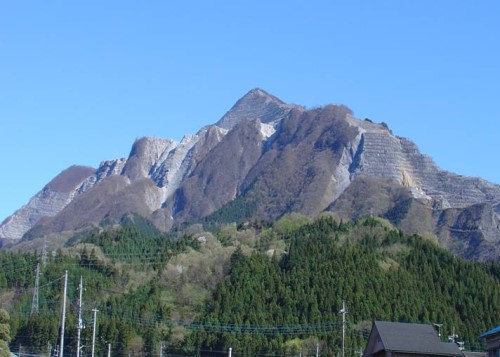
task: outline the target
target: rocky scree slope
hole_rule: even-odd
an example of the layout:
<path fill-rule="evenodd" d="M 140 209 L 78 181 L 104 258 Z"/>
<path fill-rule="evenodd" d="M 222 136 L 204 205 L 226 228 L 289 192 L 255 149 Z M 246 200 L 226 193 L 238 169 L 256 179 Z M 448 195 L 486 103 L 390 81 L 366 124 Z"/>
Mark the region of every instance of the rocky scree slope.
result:
<path fill-rule="evenodd" d="M 434 235 L 442 245 L 459 255 L 475 260 L 498 260 L 500 256 L 500 186 L 478 178 L 465 177 L 444 171 L 437 167 L 430 157 L 421 154 L 416 145 L 409 140 L 394 135 L 385 124 L 356 119 L 346 106 L 333 105 L 307 110 L 303 107 L 286 103 L 260 89 L 254 89 L 241 98 L 217 123 L 203 128 L 195 135 L 187 136 L 180 142 L 156 138 L 142 138 L 135 142 L 128 158 L 102 162 L 98 169 L 72 167 L 59 175 L 71 177 L 64 189 L 53 190 L 54 185 L 49 184 L 26 205 L 4 221 L 0 227 L 0 237 L 3 241 L 17 242 L 24 236 L 31 238 L 85 229 L 107 222 L 118 222 L 125 214 L 136 213 L 148 218 L 161 230 L 168 230 L 175 226 L 226 211 L 241 219 L 261 218 L 274 219 L 293 211 L 312 216 L 329 210 L 346 219 L 369 214 L 383 216 L 407 232 Z M 244 206 L 244 213 L 237 213 Z"/>

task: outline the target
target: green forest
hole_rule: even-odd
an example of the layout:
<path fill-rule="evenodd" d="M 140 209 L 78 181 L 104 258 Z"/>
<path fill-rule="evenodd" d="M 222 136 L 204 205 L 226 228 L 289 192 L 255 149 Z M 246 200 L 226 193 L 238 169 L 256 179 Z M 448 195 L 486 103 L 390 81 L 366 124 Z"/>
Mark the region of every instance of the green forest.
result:
<path fill-rule="evenodd" d="M 95 322 L 95 355 L 104 355 L 109 347 L 113 356 L 153 356 L 166 355 L 189 356 L 225 356 L 230 347 L 234 356 L 337 356 L 342 346 L 342 316 L 339 312 L 344 301 L 347 309 L 345 328 L 346 356 L 358 356 L 364 347 L 374 320 L 443 324 L 443 340 L 454 331 L 464 343 L 467 350 L 483 350 L 483 342 L 478 336 L 500 322 L 500 264 L 471 262 L 460 259 L 440 248 L 432 238 L 404 234 L 383 220 L 369 217 L 346 223 L 327 215 L 313 220 L 298 216 L 287 216 L 276 222 L 253 221 L 238 225 L 227 224 L 209 232 L 199 224 L 168 234 L 160 233 L 145 221 L 125 222 L 122 227 L 109 228 L 74 237 L 67 246 L 49 254 L 12 252 L 0 252 L 0 308 L 8 311 L 10 328 L 9 343 L 11 350 L 48 356 L 59 348 L 64 275 L 68 273 L 67 299 L 64 341 L 64 356 L 76 355 L 78 315 L 78 286 L 81 276 L 84 283 L 82 309 L 84 327 L 81 331 L 82 356 L 90 356 Z M 38 304 L 33 304 L 36 266 L 40 266 Z"/>

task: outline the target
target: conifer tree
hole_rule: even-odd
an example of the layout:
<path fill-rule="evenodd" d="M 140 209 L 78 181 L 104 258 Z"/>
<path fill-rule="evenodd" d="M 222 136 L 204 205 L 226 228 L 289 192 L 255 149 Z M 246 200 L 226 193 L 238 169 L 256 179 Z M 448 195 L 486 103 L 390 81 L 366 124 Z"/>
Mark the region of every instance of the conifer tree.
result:
<path fill-rule="evenodd" d="M 5 309 L 0 309 L 0 357 L 10 357 L 10 351 L 7 343 L 11 340 L 9 322 L 10 318 L 8 313 Z"/>

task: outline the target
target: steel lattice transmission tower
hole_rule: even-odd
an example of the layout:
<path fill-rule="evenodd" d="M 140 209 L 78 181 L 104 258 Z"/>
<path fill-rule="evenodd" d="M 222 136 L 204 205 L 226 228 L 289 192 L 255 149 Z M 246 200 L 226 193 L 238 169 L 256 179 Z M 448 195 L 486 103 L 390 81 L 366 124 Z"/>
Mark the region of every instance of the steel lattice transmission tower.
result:
<path fill-rule="evenodd" d="M 40 268 L 40 263 L 37 263 L 36 274 L 35 281 L 35 285 L 33 295 L 31 311 L 31 316 L 38 313 L 39 309 L 39 288 Z"/>

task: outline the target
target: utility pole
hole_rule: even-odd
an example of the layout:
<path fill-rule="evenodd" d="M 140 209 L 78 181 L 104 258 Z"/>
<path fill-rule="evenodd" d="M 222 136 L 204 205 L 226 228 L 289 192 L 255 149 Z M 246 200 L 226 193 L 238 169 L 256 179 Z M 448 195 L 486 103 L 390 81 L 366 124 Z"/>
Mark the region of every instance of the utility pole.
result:
<path fill-rule="evenodd" d="M 81 349 L 81 330 L 83 329 L 82 312 L 82 299 L 83 283 L 83 279 L 81 275 L 79 289 L 78 311 L 77 332 L 77 357 L 80 357 Z"/>
<path fill-rule="evenodd" d="M 64 286 L 63 298 L 62 317 L 61 330 L 60 347 L 59 351 L 60 353 L 60 357 L 63 357 L 64 341 L 65 320 L 66 308 L 66 303 L 67 285 L 67 281 L 68 275 L 67 270 L 65 271 Z"/>
<path fill-rule="evenodd" d="M 316 346 L 316 357 L 319 357 L 319 343 L 317 343 Z"/>
<path fill-rule="evenodd" d="M 347 313 L 347 311 L 345 305 L 345 300 L 343 300 L 343 306 L 341 310 L 340 309 L 339 314 L 342 314 L 342 357 L 345 357 L 345 334 L 346 320 L 345 316 Z"/>
<path fill-rule="evenodd" d="M 37 263 L 36 273 L 35 282 L 35 286 L 33 296 L 31 312 L 31 316 L 38 313 L 39 309 L 39 285 L 40 267 L 40 263 Z"/>
<path fill-rule="evenodd" d="M 163 357 L 163 353 L 164 343 L 162 340 L 160 343 L 160 357 Z"/>
<path fill-rule="evenodd" d="M 95 345 L 96 324 L 97 314 L 98 310 L 94 308 L 93 310 L 92 310 L 94 314 L 93 321 L 93 331 L 92 344 L 91 357 L 94 357 Z"/>
<path fill-rule="evenodd" d="M 107 356 L 110 357 L 111 357 L 111 343 L 108 343 L 108 352 Z"/>

